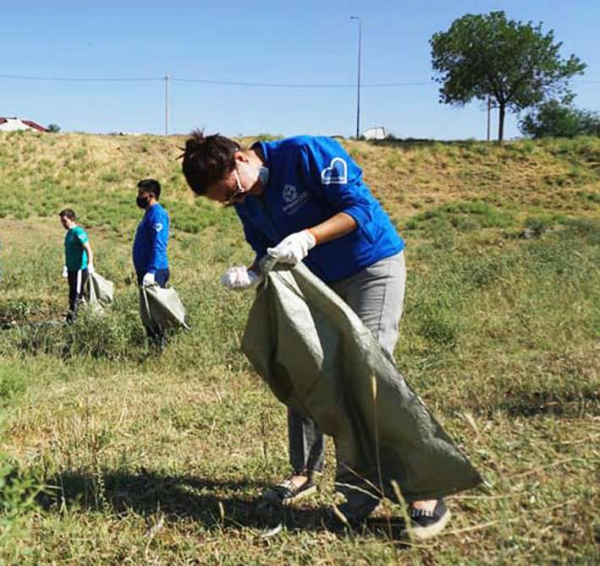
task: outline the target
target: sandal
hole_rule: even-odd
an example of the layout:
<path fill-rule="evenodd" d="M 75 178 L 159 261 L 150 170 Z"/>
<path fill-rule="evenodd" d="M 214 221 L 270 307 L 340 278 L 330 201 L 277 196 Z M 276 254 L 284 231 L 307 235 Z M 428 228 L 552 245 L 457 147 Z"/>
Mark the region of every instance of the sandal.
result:
<path fill-rule="evenodd" d="M 433 511 L 427 511 L 423 509 L 416 509 L 411 507 L 408 514 L 410 520 L 410 524 L 407 530 L 410 535 L 419 540 L 425 540 L 433 537 L 437 535 L 442 531 L 449 520 L 451 515 L 450 511 L 445 504 L 444 499 L 439 499 Z"/>
<path fill-rule="evenodd" d="M 304 497 L 316 492 L 317 488 L 310 475 L 304 483 L 299 486 L 293 483 L 290 476 L 266 491 L 263 496 L 263 500 L 275 505 L 286 506 Z"/>

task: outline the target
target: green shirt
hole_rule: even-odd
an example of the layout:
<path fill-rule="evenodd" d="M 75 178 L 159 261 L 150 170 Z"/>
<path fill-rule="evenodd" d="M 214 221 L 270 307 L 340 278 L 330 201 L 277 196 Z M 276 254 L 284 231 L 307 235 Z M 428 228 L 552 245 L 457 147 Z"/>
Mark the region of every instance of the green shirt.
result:
<path fill-rule="evenodd" d="M 65 238 L 65 262 L 68 270 L 71 271 L 86 269 L 88 265 L 88 255 L 82 246 L 89 241 L 87 234 L 81 227 L 76 226 L 67 231 Z"/>

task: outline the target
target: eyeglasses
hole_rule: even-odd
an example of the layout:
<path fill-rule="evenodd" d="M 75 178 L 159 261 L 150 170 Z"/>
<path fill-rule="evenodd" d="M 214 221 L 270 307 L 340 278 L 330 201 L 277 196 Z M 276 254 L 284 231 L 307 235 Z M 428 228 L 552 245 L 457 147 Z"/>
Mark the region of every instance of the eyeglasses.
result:
<path fill-rule="evenodd" d="M 237 168 L 233 169 L 236 182 L 236 187 L 222 202 L 225 207 L 229 207 L 241 202 L 247 192 L 242 186 L 241 183 Z"/>

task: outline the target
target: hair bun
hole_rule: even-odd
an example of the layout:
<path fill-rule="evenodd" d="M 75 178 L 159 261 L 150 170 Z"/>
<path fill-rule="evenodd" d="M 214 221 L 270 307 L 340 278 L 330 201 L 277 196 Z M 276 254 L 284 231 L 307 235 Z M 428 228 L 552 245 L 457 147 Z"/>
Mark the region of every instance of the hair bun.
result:
<path fill-rule="evenodd" d="M 186 140 L 185 145 L 185 151 L 196 151 L 202 147 L 206 143 L 206 139 L 202 130 L 196 129 L 191 133 L 191 137 Z"/>

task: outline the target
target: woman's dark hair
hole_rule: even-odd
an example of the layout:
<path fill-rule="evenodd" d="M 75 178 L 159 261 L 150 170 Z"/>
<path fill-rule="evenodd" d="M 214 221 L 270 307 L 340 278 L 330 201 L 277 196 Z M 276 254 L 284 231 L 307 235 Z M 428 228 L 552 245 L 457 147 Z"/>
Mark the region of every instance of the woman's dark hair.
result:
<path fill-rule="evenodd" d="M 161 192 L 161 188 L 160 184 L 157 180 L 153 179 L 143 179 L 137 183 L 137 188 L 150 193 L 153 194 L 157 201 L 159 200 Z"/>
<path fill-rule="evenodd" d="M 240 144 L 219 134 L 207 136 L 200 130 L 196 130 L 191 133 L 191 137 L 187 139 L 182 157 L 182 169 L 187 182 L 193 192 L 199 195 L 204 195 L 209 186 L 221 180 L 235 168 L 235 153 L 241 150 Z"/>
<path fill-rule="evenodd" d="M 64 209 L 59 213 L 59 217 L 64 217 L 69 219 L 75 222 L 76 216 L 75 212 L 71 209 L 67 208 L 65 209 Z"/>

